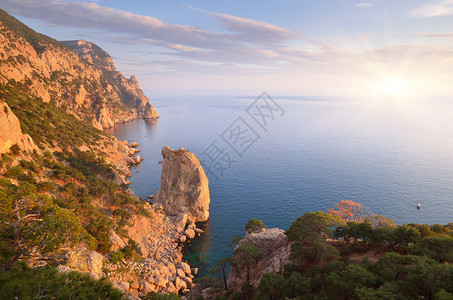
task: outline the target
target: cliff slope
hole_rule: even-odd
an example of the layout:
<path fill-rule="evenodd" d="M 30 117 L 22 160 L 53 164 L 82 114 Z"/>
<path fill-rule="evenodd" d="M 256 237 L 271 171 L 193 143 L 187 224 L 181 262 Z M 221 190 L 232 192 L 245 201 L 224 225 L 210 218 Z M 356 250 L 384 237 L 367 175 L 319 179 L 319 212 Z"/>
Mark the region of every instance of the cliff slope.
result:
<path fill-rule="evenodd" d="M 44 102 L 63 108 L 69 113 L 81 120 L 89 122 L 101 130 L 117 124 L 140 118 L 158 118 L 157 112 L 141 90 L 135 77 L 127 79 L 116 69 L 110 56 L 94 44 L 83 41 L 68 42 L 64 44 L 35 32 L 0 9 L 0 84 L 5 84 L 16 87 L 22 91 L 39 98 Z M 80 56 L 73 51 L 69 47 L 73 48 Z"/>

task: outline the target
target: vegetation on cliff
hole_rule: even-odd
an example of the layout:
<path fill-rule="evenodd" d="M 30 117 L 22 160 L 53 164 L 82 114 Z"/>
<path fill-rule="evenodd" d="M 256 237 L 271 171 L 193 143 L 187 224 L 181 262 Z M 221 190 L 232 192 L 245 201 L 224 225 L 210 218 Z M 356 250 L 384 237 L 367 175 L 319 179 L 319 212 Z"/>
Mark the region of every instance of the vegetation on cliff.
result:
<path fill-rule="evenodd" d="M 222 278 L 199 281 L 206 286 L 216 287 L 217 291 L 209 290 L 220 299 L 453 299 L 453 224 L 441 225 L 413 224 L 395 225 L 392 220 L 372 213 L 360 204 L 352 201 L 341 201 L 327 213 L 319 211 L 306 213 L 293 222 L 285 233 L 290 247 L 290 260 L 281 271 L 260 274 L 257 284 L 248 281 L 239 284 L 230 278 L 227 291 L 221 292 Z M 231 263 L 233 276 L 237 276 L 237 270 L 244 272 L 261 272 L 260 265 L 272 264 L 270 256 L 262 253 L 261 248 L 268 246 L 259 243 L 269 243 L 269 236 L 260 240 L 259 236 L 265 234 L 266 228 L 261 232 L 249 232 L 233 253 L 233 257 L 222 260 L 221 264 L 227 262 Z M 274 246 L 274 256 L 282 260 L 279 246 Z M 248 224 L 256 224 L 258 220 L 251 220 Z"/>

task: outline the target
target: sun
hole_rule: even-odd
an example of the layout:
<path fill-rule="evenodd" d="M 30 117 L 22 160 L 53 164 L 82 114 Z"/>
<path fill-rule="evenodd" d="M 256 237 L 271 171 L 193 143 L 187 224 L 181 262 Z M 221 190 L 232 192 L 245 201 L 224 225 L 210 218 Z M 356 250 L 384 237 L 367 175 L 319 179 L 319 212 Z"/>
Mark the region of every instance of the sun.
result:
<path fill-rule="evenodd" d="M 380 93 L 384 96 L 388 98 L 398 97 L 402 97 L 407 96 L 407 95 L 409 91 L 409 86 L 407 81 L 400 77 L 388 77 L 381 80 L 379 90 L 380 88 Z"/>
<path fill-rule="evenodd" d="M 387 78 L 382 81 L 381 86 L 382 92 L 384 95 L 391 96 L 401 96 L 405 94 L 408 90 L 408 86 L 406 81 L 400 78 L 395 77 L 397 78 Z"/>
<path fill-rule="evenodd" d="M 392 75 L 386 74 L 378 77 L 373 80 L 372 88 L 375 96 L 382 99 L 393 100 L 397 101 L 410 99 L 413 94 L 413 85 L 408 77 L 406 77 L 399 75 Z"/>

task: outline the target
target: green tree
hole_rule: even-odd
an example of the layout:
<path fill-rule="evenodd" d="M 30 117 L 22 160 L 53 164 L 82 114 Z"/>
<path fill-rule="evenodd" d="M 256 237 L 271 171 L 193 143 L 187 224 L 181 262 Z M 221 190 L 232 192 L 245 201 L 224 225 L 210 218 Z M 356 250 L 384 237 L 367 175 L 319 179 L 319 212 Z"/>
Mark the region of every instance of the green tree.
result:
<path fill-rule="evenodd" d="M 255 219 L 250 219 L 247 223 L 245 227 L 245 230 L 248 232 L 258 232 L 265 227 L 262 221 Z"/>
<path fill-rule="evenodd" d="M 226 291 L 228 288 L 227 284 L 226 269 L 229 263 L 230 264 L 232 260 L 232 258 L 230 257 L 226 257 L 228 258 L 221 259 L 215 264 L 212 270 L 213 273 L 220 273 L 222 277 L 224 283 L 224 287 Z"/>
<path fill-rule="evenodd" d="M 453 239 L 448 237 L 426 237 L 412 247 L 409 252 L 411 254 L 421 255 L 425 255 L 438 261 L 442 263 L 453 263 Z"/>
<path fill-rule="evenodd" d="M 277 274 L 273 273 L 264 274 L 260 282 L 259 289 L 259 293 L 257 299 L 264 300 L 277 300 L 285 298 L 285 287 L 286 283 L 285 279 L 281 276 Z"/>
<path fill-rule="evenodd" d="M 252 244 L 243 244 L 236 248 L 233 252 L 233 259 L 232 261 L 233 265 L 238 265 L 245 266 L 247 270 L 247 277 L 246 282 L 249 283 L 250 279 L 250 266 L 252 266 L 256 264 L 259 256 L 259 248 Z"/>
<path fill-rule="evenodd" d="M 33 250 L 37 250 L 46 253 L 50 252 L 65 244 L 74 246 L 82 241 L 87 242 L 90 246 L 94 242 L 81 225 L 78 218 L 70 211 L 54 205 L 49 197 L 43 196 L 28 196 L 15 200 L 11 200 L 9 209 L 1 212 L 2 238 L 10 242 L 11 255 L 6 263 L 2 267 L 3 271 L 11 268 L 18 259 L 29 254 Z"/>
<path fill-rule="evenodd" d="M 306 213 L 295 221 L 292 224 L 286 232 L 289 240 L 293 242 L 291 246 L 291 258 L 297 265 L 307 267 L 314 263 L 321 263 L 324 261 L 328 261 L 338 254 L 334 247 L 326 242 L 326 238 L 332 237 L 333 233 L 332 227 L 345 224 L 340 217 L 319 211 Z"/>

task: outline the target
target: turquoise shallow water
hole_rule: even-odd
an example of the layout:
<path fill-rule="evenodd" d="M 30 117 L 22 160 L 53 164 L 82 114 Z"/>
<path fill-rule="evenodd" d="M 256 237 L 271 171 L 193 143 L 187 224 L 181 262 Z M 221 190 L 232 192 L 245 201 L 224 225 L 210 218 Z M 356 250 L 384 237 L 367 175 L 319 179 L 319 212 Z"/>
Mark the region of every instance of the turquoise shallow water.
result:
<path fill-rule="evenodd" d="M 453 108 L 453 103 L 446 101 L 407 102 L 390 101 L 376 102 L 313 98 L 274 98 L 285 114 L 275 111 L 274 119 L 267 118 L 266 132 L 245 112 L 255 99 L 226 97 L 168 98 L 152 100 L 161 117 L 156 125 L 143 119 L 119 125 L 108 131 L 119 138 L 139 142 L 140 154 L 145 160 L 132 170 L 131 187 L 138 196 L 146 197 L 158 190 L 160 186 L 161 167 L 157 162 L 162 159 L 160 152 L 165 145 L 175 148 L 184 147 L 206 161 L 206 149 L 213 143 L 227 153 L 232 164 L 217 181 L 209 173 L 211 199 L 210 220 L 206 225 L 206 234 L 194 240 L 185 251 L 185 258 L 202 267 L 230 255 L 232 248 L 228 246 L 234 236 L 243 235 L 246 222 L 251 218 L 261 219 L 268 227 L 287 228 L 295 219 L 307 211 L 326 210 L 342 199 L 357 201 L 369 207 L 372 211 L 393 219 L 399 224 L 412 222 L 433 224 L 453 222 Z M 234 135 L 234 128 L 244 131 L 245 125 L 236 123 L 239 116 L 250 127 L 249 135 Z M 241 157 L 226 143 L 237 137 L 235 149 L 243 152 Z M 422 203 L 422 209 L 416 210 L 416 203 Z M 223 167 L 229 165 L 224 158 Z M 237 146 L 240 141 L 245 146 Z"/>

